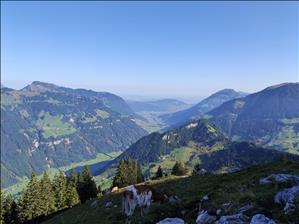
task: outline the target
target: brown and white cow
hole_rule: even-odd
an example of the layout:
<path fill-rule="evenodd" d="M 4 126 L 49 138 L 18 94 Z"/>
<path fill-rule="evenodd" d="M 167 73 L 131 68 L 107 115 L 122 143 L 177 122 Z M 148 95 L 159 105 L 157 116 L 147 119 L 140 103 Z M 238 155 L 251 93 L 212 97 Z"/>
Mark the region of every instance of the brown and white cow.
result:
<path fill-rule="evenodd" d="M 123 212 L 126 216 L 126 223 L 130 223 L 130 219 L 133 214 L 136 207 L 140 207 L 141 211 L 141 216 L 144 216 L 144 213 L 147 213 L 149 208 L 150 207 L 152 203 L 164 203 L 167 199 L 168 197 L 152 187 L 148 185 L 132 185 L 127 187 L 123 194 L 123 202 L 122 200 L 123 206 Z"/>

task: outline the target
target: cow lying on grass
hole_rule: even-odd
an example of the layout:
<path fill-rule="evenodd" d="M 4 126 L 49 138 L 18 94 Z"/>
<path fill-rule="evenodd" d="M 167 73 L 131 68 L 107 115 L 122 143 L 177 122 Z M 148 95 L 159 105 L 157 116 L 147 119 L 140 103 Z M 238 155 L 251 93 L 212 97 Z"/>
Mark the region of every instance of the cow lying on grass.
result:
<path fill-rule="evenodd" d="M 123 199 L 122 203 L 123 213 L 125 214 L 126 218 L 126 223 L 128 224 L 130 223 L 130 219 L 133 214 L 136 207 L 137 206 L 139 206 L 141 211 L 141 216 L 145 216 L 143 215 L 148 212 L 150 206 L 151 206 L 152 202 L 162 203 L 166 201 L 168 197 L 152 187 L 147 185 L 132 185 L 127 187 L 123 194 Z"/>

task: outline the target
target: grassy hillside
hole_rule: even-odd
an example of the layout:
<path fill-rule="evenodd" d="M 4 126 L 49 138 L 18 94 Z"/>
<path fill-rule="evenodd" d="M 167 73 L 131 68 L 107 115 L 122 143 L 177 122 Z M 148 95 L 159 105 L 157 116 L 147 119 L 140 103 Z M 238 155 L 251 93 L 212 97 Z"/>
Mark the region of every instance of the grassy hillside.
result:
<path fill-rule="evenodd" d="M 60 170 L 65 171 L 71 170 L 73 168 L 78 168 L 86 165 L 90 165 L 97 164 L 101 162 L 109 161 L 115 158 L 121 154 L 121 150 L 117 152 L 107 153 L 101 153 L 97 154 L 96 158 L 94 159 L 89 160 L 76 163 L 72 163 L 71 165 L 58 168 L 51 168 L 47 169 L 47 173 L 49 174 L 50 178 L 53 178 L 56 173 Z M 4 192 L 14 195 L 15 195 L 20 192 L 27 185 L 29 181 L 29 177 L 23 177 L 18 183 L 9 187 L 4 189 Z M 97 181 L 97 184 L 101 184 L 101 183 Z M 41 178 L 42 174 L 38 176 Z"/>
<path fill-rule="evenodd" d="M 267 147 L 285 151 L 299 155 L 299 83 L 284 83 L 279 85 L 269 87 L 259 92 L 248 95 L 245 97 L 229 101 L 216 108 L 208 113 L 209 120 L 234 140 L 241 141 L 253 142 L 264 147 Z"/>
<path fill-rule="evenodd" d="M 246 215 L 251 216 L 257 213 L 262 213 L 275 220 L 279 223 L 287 223 L 282 211 L 282 207 L 274 204 L 273 199 L 276 192 L 287 186 L 277 184 L 273 185 L 259 185 L 258 182 L 261 177 L 276 173 L 289 173 L 299 175 L 299 163 L 285 162 L 282 161 L 274 163 L 254 166 L 236 173 L 202 176 L 193 176 L 185 178 L 169 177 L 162 179 L 149 182 L 150 184 L 159 189 L 168 195 L 176 195 L 181 199 L 181 203 L 173 204 L 154 205 L 144 219 L 139 216 L 139 211 L 135 212 L 132 223 L 155 223 L 160 220 L 167 217 L 181 217 L 188 223 L 194 223 L 197 215 L 199 202 L 203 195 L 209 194 L 210 199 L 202 205 L 205 209 L 213 207 L 221 208 L 224 214 L 234 214 L 241 207 L 249 203 L 253 203 L 254 207 Z M 44 222 L 44 224 L 78 224 L 82 223 L 94 224 L 123 223 L 123 218 L 121 214 L 121 192 L 100 197 L 96 208 L 91 207 L 92 202 L 88 202 L 61 213 Z M 232 205 L 230 209 L 223 209 L 223 203 L 228 203 L 229 201 Z M 112 200 L 114 207 L 110 208 L 106 208 L 105 203 Z"/>
<path fill-rule="evenodd" d="M 95 92 L 90 90 L 66 88 L 47 83 L 34 82 L 21 90 L 15 90 L 7 88 L 1 88 L 1 188 L 7 188 L 17 183 L 25 177 L 29 177 L 33 171 L 38 174 L 49 168 L 57 168 L 67 166 L 73 163 L 94 159 L 98 153 L 106 153 L 115 152 L 126 148 L 143 136 L 148 133 L 133 120 L 141 117 L 133 112 L 123 99 L 118 96 L 104 92 Z"/>
<path fill-rule="evenodd" d="M 252 165 L 267 162 L 276 161 L 285 156 L 290 160 L 295 161 L 299 161 L 299 156 L 284 153 L 280 151 L 263 148 L 247 142 L 230 142 L 225 135 L 214 126 L 210 124 L 205 120 L 197 120 L 173 130 L 162 133 L 155 132 L 140 139 L 135 143 L 130 146 L 127 150 L 114 160 L 98 169 L 99 173 L 95 173 L 96 178 L 103 188 L 110 187 L 116 168 L 121 160 L 126 158 L 130 158 L 135 160 L 142 165 L 145 177 L 153 177 L 160 165 L 166 173 L 171 173 L 171 170 L 176 161 L 184 162 L 191 172 L 195 164 L 200 164 L 201 167 L 212 172 L 226 172 L 230 170 L 240 169 L 248 167 Z"/>

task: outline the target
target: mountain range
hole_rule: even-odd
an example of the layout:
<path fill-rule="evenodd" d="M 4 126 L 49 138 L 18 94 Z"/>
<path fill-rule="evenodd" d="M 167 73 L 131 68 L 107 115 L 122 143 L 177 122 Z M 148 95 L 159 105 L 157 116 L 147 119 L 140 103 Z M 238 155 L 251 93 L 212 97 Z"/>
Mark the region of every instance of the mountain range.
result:
<path fill-rule="evenodd" d="M 256 163 L 274 160 L 284 155 L 292 156 L 276 150 L 299 154 L 299 83 L 286 83 L 269 87 L 256 93 L 247 94 L 229 89 L 219 91 L 190 108 L 169 114 L 169 111 L 191 106 L 179 101 L 169 99 L 150 102 L 126 102 L 120 97 L 110 93 L 81 89 L 74 89 L 57 86 L 53 84 L 38 82 L 34 82 L 21 90 L 16 90 L 1 86 L 1 187 L 7 187 L 30 175 L 32 171 L 39 173 L 48 168 L 57 168 L 77 162 L 89 160 L 95 158 L 98 153 L 123 152 L 119 157 L 114 160 L 92 165 L 93 174 L 98 174 L 115 167 L 121 159 L 130 157 L 142 163 L 147 174 L 152 174 L 160 164 L 166 170 L 170 170 L 177 159 L 184 162 L 191 168 L 198 163 L 210 170 L 217 171 L 231 170 L 235 167 L 243 167 Z M 144 128 L 153 133 L 148 135 Z M 169 125 L 162 131 L 163 125 Z"/>
<path fill-rule="evenodd" d="M 232 89 L 224 89 L 219 91 L 204 99 L 195 105 L 190 108 L 180 111 L 173 113 L 162 115 L 160 117 L 163 123 L 164 123 L 169 127 L 177 127 L 193 119 L 195 119 L 199 118 L 205 114 L 206 113 L 219 106 L 223 103 L 231 100 L 237 98 L 242 97 L 246 95 L 246 93 L 242 92 L 238 92 Z"/>
<path fill-rule="evenodd" d="M 53 84 L 38 82 L 34 82 L 20 90 L 16 90 L 5 87 L 1 88 L 1 187 L 7 187 L 15 183 L 25 176 L 29 176 L 33 171 L 39 173 L 51 167 L 59 167 L 72 164 L 71 163 L 93 158 L 99 153 L 107 153 L 117 151 L 124 150 L 141 137 L 148 133 L 134 122 L 139 118 L 121 97 L 105 92 L 97 92 L 89 90 L 60 87 Z"/>
<path fill-rule="evenodd" d="M 241 98 L 236 99 L 223 103 L 222 105 L 207 113 L 209 120 L 227 134 L 232 140 L 253 142 L 259 145 L 276 149 L 283 150 L 294 153 L 299 154 L 299 83 L 283 83 L 283 84 L 272 86 L 256 93 L 251 94 Z"/>
<path fill-rule="evenodd" d="M 207 120 L 201 119 L 163 133 L 155 132 L 143 137 L 131 146 L 118 157 L 99 169 L 99 174 L 106 175 L 117 166 L 120 160 L 128 158 L 134 159 L 143 165 L 146 176 L 153 176 L 159 166 L 169 173 L 176 161 L 182 161 L 191 171 L 197 163 L 203 168 L 211 172 L 229 172 L 247 167 L 251 165 L 256 164 L 275 161 L 285 157 L 291 160 L 299 161 L 299 156 L 275 150 L 259 147 L 252 143 L 242 142 L 233 142 L 220 130 L 216 126 L 211 124 Z"/>

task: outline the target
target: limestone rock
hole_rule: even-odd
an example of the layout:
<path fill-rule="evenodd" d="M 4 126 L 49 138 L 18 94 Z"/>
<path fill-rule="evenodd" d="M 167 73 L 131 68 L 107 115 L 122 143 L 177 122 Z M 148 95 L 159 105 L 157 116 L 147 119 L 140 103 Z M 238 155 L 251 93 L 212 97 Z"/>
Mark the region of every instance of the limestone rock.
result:
<path fill-rule="evenodd" d="M 271 219 L 267 217 L 262 214 L 257 214 L 253 216 L 251 220 L 250 224 L 276 224 L 276 222 L 275 222 Z"/>

